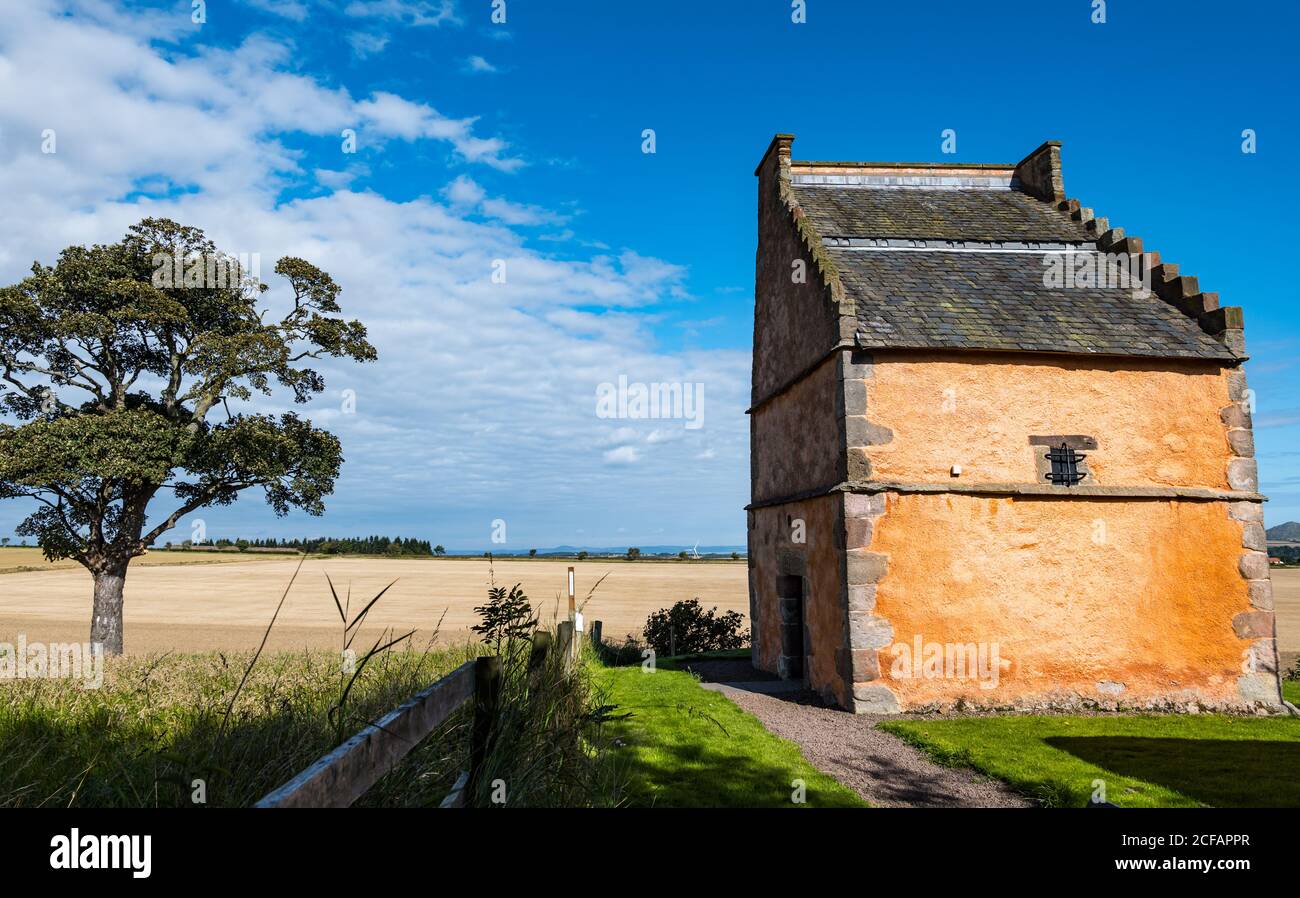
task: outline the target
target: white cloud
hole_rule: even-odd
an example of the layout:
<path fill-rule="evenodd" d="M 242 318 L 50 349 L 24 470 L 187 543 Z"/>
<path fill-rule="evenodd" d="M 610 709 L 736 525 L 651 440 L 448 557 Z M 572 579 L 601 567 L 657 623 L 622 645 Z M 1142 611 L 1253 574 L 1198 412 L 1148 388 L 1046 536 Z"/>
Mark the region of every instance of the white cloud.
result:
<path fill-rule="evenodd" d="M 633 464 L 640 460 L 641 455 L 638 449 L 632 446 L 621 446 L 604 453 L 604 459 L 608 464 L 619 465 Z"/>
<path fill-rule="evenodd" d="M 515 203 L 500 197 L 488 198 L 484 189 L 473 179 L 467 175 L 460 175 L 443 189 L 443 194 L 456 205 L 475 210 L 486 216 L 514 226 L 533 226 L 545 224 L 562 224 L 570 220 L 567 215 L 556 213 L 536 205 Z"/>
<path fill-rule="evenodd" d="M 494 73 L 498 71 L 497 67 L 490 63 L 484 58 L 478 55 L 473 55 L 468 58 L 465 64 L 467 71 L 474 73 Z"/>
<path fill-rule="evenodd" d="M 514 203 L 501 198 L 493 198 L 482 201 L 481 207 L 484 214 L 500 220 L 509 225 L 532 226 L 543 224 L 561 224 L 568 220 L 566 216 L 552 212 L 536 205 Z"/>
<path fill-rule="evenodd" d="M 307 6 L 300 0 L 241 0 L 244 4 L 253 8 L 297 22 L 305 21 L 308 16 Z"/>
<path fill-rule="evenodd" d="M 467 175 L 460 175 L 444 188 L 443 193 L 452 203 L 461 206 L 476 207 L 485 199 L 486 193 L 480 185 Z"/>
<path fill-rule="evenodd" d="M 503 156 L 508 145 L 498 138 L 478 138 L 472 132 L 475 118 L 455 119 L 447 118 L 428 105 L 410 101 L 388 92 L 375 92 L 370 98 L 356 103 L 353 107 L 367 125 L 375 129 L 380 136 L 400 138 L 404 140 L 435 139 L 450 142 L 461 155 L 470 162 L 479 162 L 504 171 L 513 171 L 525 164 L 520 159 Z"/>
<path fill-rule="evenodd" d="M 710 450 L 738 470 L 746 468 L 748 353 L 741 351 L 664 352 L 656 348 L 653 317 L 641 310 L 685 294 L 685 268 L 632 251 L 566 259 L 534 251 L 517 228 L 546 211 L 487 194 L 472 178 L 411 169 L 416 198 L 402 201 L 348 187 L 366 167 L 341 154 L 335 163 L 288 148 L 290 134 L 336 136 L 343 127 L 358 127 L 363 147 L 369 139 L 449 142 L 464 156 L 501 169 L 517 165 L 503 142 L 475 155 L 472 119 L 445 119 L 428 104 L 381 92 L 363 100 L 292 69 L 292 49 L 254 36 L 231 50 L 206 49 L 192 56 L 160 53 L 130 24 L 55 15 L 52 0 L 35 0 L 22 12 L 0 7 L 0 195 L 24 214 L 0 217 L 0 285 L 19 280 L 35 258 L 49 264 L 65 245 L 119 240 L 128 225 L 147 215 L 165 215 L 202 228 L 225 249 L 260 253 L 272 303 L 286 301 L 282 282 L 269 271 L 281 255 L 299 255 L 320 265 L 341 284 L 344 313 L 364 320 L 380 356 L 373 365 L 321 364 L 329 389 L 304 412 L 339 435 L 347 459 L 324 525 L 299 516 L 277 524 L 256 498 L 204 515 L 212 529 L 232 520 L 248 535 L 347 531 L 327 521 L 439 521 L 456 514 L 483 524 L 459 544 L 484 542 L 493 517 L 510 518 L 512 538 L 528 539 L 527 521 L 556 534 L 583 525 L 595 539 L 621 525 L 638 535 L 654 520 L 672 526 L 692 507 L 712 522 L 714 538 L 743 533 L 743 491 L 717 477 L 695 478 L 696 454 Z M 674 433 L 682 422 L 610 422 L 596 417 L 596 386 L 624 375 L 639 382 L 704 382 L 709 399 L 706 429 L 651 442 L 643 436 L 655 428 Z M 671 475 L 638 487 L 619 466 L 639 463 Z M 40 153 L 41 128 L 58 129 L 58 154 Z M 341 413 L 340 391 L 356 391 L 356 414 Z M 0 502 L 0 527 L 26 512 Z M 309 196 L 282 201 L 287 185 L 309 185 Z M 492 283 L 493 261 L 506 260 L 507 283 Z M 441 529 L 434 536 L 452 546 L 458 532 Z M 279 397 L 258 407 L 273 411 L 286 403 Z M 145 182 L 156 186 L 151 198 L 136 193 Z"/>
<path fill-rule="evenodd" d="M 352 0 L 344 7 L 344 13 L 349 16 L 361 18 L 373 18 L 415 26 L 437 26 L 445 23 L 454 24 L 461 24 L 461 19 L 457 16 L 455 0 L 440 0 L 440 2 L 425 2 L 425 0 Z"/>
<path fill-rule="evenodd" d="M 313 174 L 317 182 L 324 187 L 333 190 L 346 188 L 355 180 L 360 177 L 366 177 L 369 173 L 368 166 L 356 165 L 344 170 L 337 170 L 320 168 L 314 169 Z"/>
<path fill-rule="evenodd" d="M 636 439 L 638 432 L 635 428 L 624 426 L 616 428 L 599 439 L 598 443 L 602 445 L 615 445 L 628 443 Z"/>
<path fill-rule="evenodd" d="M 42 4 L 50 11 L 54 3 L 33 0 L 33 8 L 0 7 L 0 111 L 7 137 L 0 149 L 3 194 L 11 203 L 30 202 L 29 212 L 40 213 L 49 196 L 62 196 L 67 206 L 46 209 L 50 221 L 77 230 L 66 209 L 81 209 L 105 197 L 122 195 L 147 178 L 154 191 L 228 192 L 254 188 L 270 190 L 302 175 L 299 155 L 281 141 L 293 134 L 337 138 L 345 127 L 356 129 L 362 148 L 379 146 L 389 139 L 446 141 L 462 158 L 509 172 L 523 165 L 500 139 L 475 136 L 472 119 L 446 118 L 430 107 L 382 92 L 357 102 L 345 91 L 283 68 L 292 58 L 292 48 L 254 35 L 233 49 L 203 49 L 193 56 L 163 57 L 125 25 L 98 26 L 94 20 L 39 14 Z M 42 132 L 49 129 L 57 136 L 57 154 L 39 153 Z M 0 246 L 0 266 L 5 263 L 7 247 Z"/>
<path fill-rule="evenodd" d="M 359 58 L 366 58 L 384 50 L 389 42 L 389 35 L 373 34 L 365 32 L 351 32 L 347 39 L 355 55 Z"/>

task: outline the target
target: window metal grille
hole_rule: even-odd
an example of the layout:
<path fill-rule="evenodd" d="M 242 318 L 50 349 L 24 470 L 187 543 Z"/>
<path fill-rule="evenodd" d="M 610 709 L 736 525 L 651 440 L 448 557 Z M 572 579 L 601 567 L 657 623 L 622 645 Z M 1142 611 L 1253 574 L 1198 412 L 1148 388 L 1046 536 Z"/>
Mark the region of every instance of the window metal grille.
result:
<path fill-rule="evenodd" d="M 1051 469 L 1045 476 L 1055 485 L 1067 487 L 1077 485 L 1087 473 L 1080 470 L 1079 465 L 1087 456 L 1072 449 L 1068 444 L 1063 442 L 1060 446 L 1051 448 L 1045 457 L 1050 461 Z"/>

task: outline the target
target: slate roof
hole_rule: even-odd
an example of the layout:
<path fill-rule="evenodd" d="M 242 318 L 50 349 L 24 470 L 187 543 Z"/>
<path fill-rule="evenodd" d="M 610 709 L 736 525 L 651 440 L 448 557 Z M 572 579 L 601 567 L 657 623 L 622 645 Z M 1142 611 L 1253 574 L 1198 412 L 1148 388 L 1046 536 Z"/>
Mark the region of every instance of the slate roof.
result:
<path fill-rule="evenodd" d="M 1098 355 L 1237 360 L 1231 349 L 1204 332 L 1196 321 L 1149 292 L 1120 288 L 1056 288 L 1045 285 L 1043 249 L 1097 251 L 1095 237 L 1066 213 L 1013 187 L 970 189 L 811 184 L 792 182 L 793 195 L 823 240 L 848 295 L 856 301 L 859 345 L 869 348 L 945 348 L 1055 352 Z"/>
<path fill-rule="evenodd" d="M 1093 242 L 1083 226 L 1047 203 L 1014 189 L 938 189 L 811 186 L 795 183 L 793 188 L 796 199 L 824 236 L 869 237 L 995 241 Z"/>
<path fill-rule="evenodd" d="M 1235 360 L 1234 354 L 1176 308 L 1150 293 L 1134 296 L 1128 289 L 1052 288 L 1044 286 L 1044 252 L 956 252 L 828 248 L 848 294 L 856 299 L 859 344 L 868 348 L 953 348 Z"/>

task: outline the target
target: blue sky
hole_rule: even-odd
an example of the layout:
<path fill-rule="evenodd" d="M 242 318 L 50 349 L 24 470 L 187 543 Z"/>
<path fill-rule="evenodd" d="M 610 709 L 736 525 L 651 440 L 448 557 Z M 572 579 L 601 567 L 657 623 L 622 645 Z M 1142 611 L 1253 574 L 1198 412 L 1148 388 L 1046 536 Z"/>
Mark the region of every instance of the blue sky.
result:
<path fill-rule="evenodd" d="M 208 537 L 404 532 L 458 548 L 487 547 L 493 521 L 506 521 L 507 549 L 565 544 L 743 543 L 748 490 L 747 407 L 755 231 L 753 170 L 774 131 L 794 132 L 796 158 L 1013 162 L 1046 139 L 1062 139 L 1067 191 L 1246 311 L 1250 382 L 1257 395 L 1256 434 L 1269 524 L 1300 518 L 1300 400 L 1294 279 L 1283 273 L 1297 239 L 1287 190 L 1297 136 L 1291 109 L 1297 68 L 1288 43 L 1298 16 L 1290 5 L 1109 2 L 1104 24 L 1093 24 L 1090 1 L 876 4 L 808 0 L 806 24 L 794 24 L 787 0 L 687 4 L 506 1 L 506 24 L 492 24 L 492 0 L 209 0 L 204 24 L 192 23 L 190 2 L 0 0 L 0 190 L 9 212 L 0 228 L 0 279 L 9 284 L 68 244 L 113 240 L 144 214 L 165 214 L 204 228 L 229 250 L 260 253 L 266 281 L 275 258 L 290 252 L 317 261 L 342 283 L 344 310 L 368 322 L 382 358 L 376 366 L 326 366 L 329 388 L 306 412 L 341 436 L 348 460 L 325 518 L 275 518 L 258 496 L 202 514 Z M 609 421 L 594 416 L 595 386 L 623 375 L 632 381 L 704 383 L 704 426 L 675 421 Z M 7 533 L 25 512 L 15 503 L 1 504 L 0 529 Z M 957 131 L 956 157 L 940 154 L 941 131 Z M 507 284 L 488 282 L 493 260 L 507 259 Z M 40 133 L 57 132 L 57 154 L 40 153 Z M 1240 152 L 1244 128 L 1257 132 L 1258 153 Z M 341 152 L 342 129 L 357 132 L 357 153 Z M 645 128 L 655 130 L 656 153 L 641 152 Z M 355 413 L 343 412 L 342 390 L 356 394 Z"/>

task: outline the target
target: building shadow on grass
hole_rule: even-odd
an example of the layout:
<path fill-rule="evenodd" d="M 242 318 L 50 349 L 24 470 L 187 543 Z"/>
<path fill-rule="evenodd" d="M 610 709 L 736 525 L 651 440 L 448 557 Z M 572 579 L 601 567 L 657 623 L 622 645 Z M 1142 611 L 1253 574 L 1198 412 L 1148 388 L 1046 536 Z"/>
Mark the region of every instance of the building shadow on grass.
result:
<path fill-rule="evenodd" d="M 1179 792 L 1200 803 L 1218 807 L 1300 807 L 1300 742 L 1265 740 L 1214 740 L 1113 736 L 1079 737 L 1056 736 L 1045 739 L 1045 743 L 1089 763 L 1121 775 L 1145 781 Z M 1123 798 L 1111 797 L 1122 805 Z"/>

